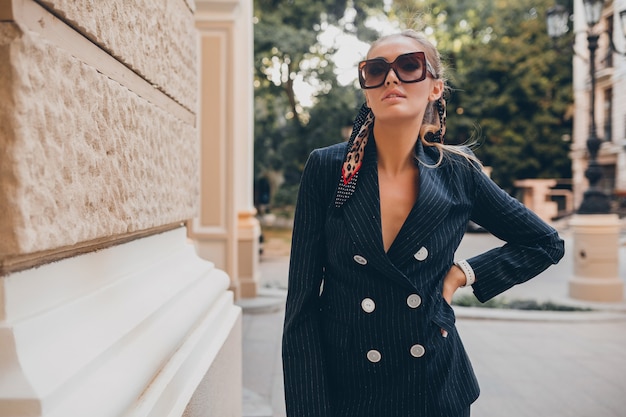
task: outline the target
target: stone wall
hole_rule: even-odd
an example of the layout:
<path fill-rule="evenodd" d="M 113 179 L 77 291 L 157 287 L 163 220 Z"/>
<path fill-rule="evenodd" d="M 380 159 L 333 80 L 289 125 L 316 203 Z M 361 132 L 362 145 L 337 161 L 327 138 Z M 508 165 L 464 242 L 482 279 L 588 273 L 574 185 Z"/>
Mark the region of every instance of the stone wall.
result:
<path fill-rule="evenodd" d="M 200 153 L 199 130 L 197 126 L 198 80 L 198 37 L 192 0 L 78 0 L 74 1 L 0 0 L 0 417 L 140 416 L 149 417 L 241 415 L 241 309 L 235 305 L 228 275 L 209 260 L 201 259 L 189 240 L 186 225 L 198 213 Z M 214 202 L 228 212 L 234 212 L 232 203 Z"/>
<path fill-rule="evenodd" d="M 196 100 L 196 51 L 194 23 L 192 13 L 194 6 L 193 0 L 135 0 L 131 2 L 124 0 L 95 1 L 91 0 L 55 0 L 40 2 L 67 23 L 122 62 L 149 82 L 188 109 L 195 110 Z"/>
<path fill-rule="evenodd" d="M 196 215 L 198 190 L 197 133 L 195 125 L 195 104 L 197 100 L 195 38 L 192 4 L 184 0 L 131 2 L 119 1 L 94 2 L 68 1 L 43 2 L 62 22 L 32 1 L 14 7 L 12 21 L 0 22 L 0 199 L 0 253 L 1 273 L 22 268 L 112 242 L 184 222 Z"/>

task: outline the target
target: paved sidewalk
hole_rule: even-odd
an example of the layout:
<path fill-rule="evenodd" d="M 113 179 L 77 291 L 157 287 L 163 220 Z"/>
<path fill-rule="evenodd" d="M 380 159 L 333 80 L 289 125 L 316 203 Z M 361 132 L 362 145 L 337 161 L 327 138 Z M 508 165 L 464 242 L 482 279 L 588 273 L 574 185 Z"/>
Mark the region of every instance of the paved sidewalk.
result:
<path fill-rule="evenodd" d="M 502 296 L 513 299 L 530 299 L 591 307 L 601 310 L 592 312 L 539 312 L 455 307 L 458 328 L 481 385 L 481 395 L 472 408 L 472 417 L 626 417 L 626 302 L 605 304 L 579 302 L 567 298 L 568 280 L 573 270 L 572 241 L 566 230 L 562 235 L 566 241 L 566 256 L 560 263 L 529 282 L 508 291 Z M 262 290 L 260 296 L 252 300 L 241 300 L 243 309 L 243 353 L 244 417 L 285 417 L 280 349 L 288 260 L 287 256 L 261 256 Z M 498 244 L 499 240 L 488 234 L 468 234 L 459 249 L 457 257 L 467 257 Z M 626 246 L 620 246 L 620 277 L 626 279 Z"/>

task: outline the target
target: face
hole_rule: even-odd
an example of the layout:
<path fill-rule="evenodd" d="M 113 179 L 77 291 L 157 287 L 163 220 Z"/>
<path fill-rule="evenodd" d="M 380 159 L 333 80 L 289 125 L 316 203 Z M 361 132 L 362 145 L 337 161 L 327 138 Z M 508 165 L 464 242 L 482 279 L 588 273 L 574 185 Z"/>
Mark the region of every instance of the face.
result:
<path fill-rule="evenodd" d="M 364 90 L 367 103 L 378 120 L 396 120 L 409 118 L 413 120 L 422 120 L 428 102 L 437 100 L 443 92 L 443 80 L 435 79 L 429 73 L 422 81 L 410 83 L 401 80 L 393 69 L 389 69 L 384 82 L 381 86 Z M 383 58 L 390 63 L 395 61 L 398 56 L 414 52 L 424 52 L 424 49 L 417 40 L 404 36 L 394 36 L 383 40 L 374 45 L 370 50 L 367 59 Z M 406 80 L 401 71 L 401 77 Z"/>

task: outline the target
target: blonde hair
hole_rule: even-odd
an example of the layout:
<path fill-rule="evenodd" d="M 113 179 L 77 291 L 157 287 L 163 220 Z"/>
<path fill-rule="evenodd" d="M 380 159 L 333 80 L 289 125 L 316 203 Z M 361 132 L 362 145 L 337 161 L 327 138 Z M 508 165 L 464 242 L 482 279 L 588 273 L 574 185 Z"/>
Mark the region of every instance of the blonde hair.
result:
<path fill-rule="evenodd" d="M 422 46 L 428 62 L 434 71 L 434 78 L 442 81 L 444 85 L 444 89 L 440 100 L 443 107 L 444 115 L 444 122 L 442 127 L 437 108 L 437 101 L 430 101 L 426 107 L 419 134 L 419 137 L 423 146 L 434 147 L 439 150 L 439 160 L 435 166 L 440 165 L 446 153 L 450 153 L 462 156 L 471 162 L 474 162 L 482 166 L 479 160 L 472 154 L 467 153 L 463 147 L 456 145 L 447 145 L 443 143 L 443 138 L 446 129 L 445 124 L 445 96 L 449 93 L 450 88 L 447 82 L 446 73 L 439 51 L 427 37 L 421 32 L 416 31 L 412 29 L 408 29 L 398 33 L 384 36 L 373 42 L 370 46 L 370 50 L 379 43 L 385 40 L 395 37 L 406 37 L 414 40 Z M 434 135 L 441 129 L 441 143 L 428 141 L 426 137 Z M 464 146 L 471 146 L 470 142 Z"/>

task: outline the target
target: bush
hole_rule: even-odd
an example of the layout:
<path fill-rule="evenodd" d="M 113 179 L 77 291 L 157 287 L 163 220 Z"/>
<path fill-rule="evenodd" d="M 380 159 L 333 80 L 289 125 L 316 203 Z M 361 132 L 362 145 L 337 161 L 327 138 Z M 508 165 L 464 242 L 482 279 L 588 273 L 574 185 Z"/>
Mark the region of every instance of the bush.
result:
<path fill-rule="evenodd" d="M 593 309 L 561 305 L 549 301 L 540 303 L 534 300 L 524 300 L 520 299 L 514 300 L 507 300 L 503 298 L 498 298 L 492 299 L 482 304 L 474 295 L 463 295 L 453 299 L 453 305 L 465 307 L 495 308 L 506 309 L 528 310 L 543 311 L 591 311 Z"/>
<path fill-rule="evenodd" d="M 272 206 L 274 207 L 295 206 L 296 202 L 299 185 L 281 185 L 278 189 L 273 197 L 272 202 Z"/>

